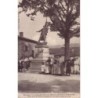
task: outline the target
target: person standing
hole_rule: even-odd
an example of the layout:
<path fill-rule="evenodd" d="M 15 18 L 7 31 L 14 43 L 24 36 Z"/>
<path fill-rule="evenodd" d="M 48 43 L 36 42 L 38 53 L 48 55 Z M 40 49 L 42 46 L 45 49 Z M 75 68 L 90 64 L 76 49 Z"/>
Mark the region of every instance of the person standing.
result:
<path fill-rule="evenodd" d="M 64 59 L 61 57 L 59 57 L 59 75 L 64 75 L 64 70 L 65 66 Z"/>
<path fill-rule="evenodd" d="M 71 66 L 69 58 L 66 62 L 66 75 L 70 76 L 71 70 Z"/>
<path fill-rule="evenodd" d="M 59 61 L 59 57 L 55 57 L 53 67 L 53 74 L 58 75 L 60 74 L 60 70 Z"/>
<path fill-rule="evenodd" d="M 58 64 L 57 60 L 54 60 L 54 62 L 52 72 L 53 75 L 57 75 L 58 73 Z"/>
<path fill-rule="evenodd" d="M 63 61 L 60 66 L 60 71 L 61 73 L 59 74 L 64 75 L 65 63 L 64 61 Z"/>
<path fill-rule="evenodd" d="M 52 58 L 49 57 L 47 61 L 49 68 L 49 72 L 51 75 L 52 71 L 52 68 L 53 62 Z"/>
<path fill-rule="evenodd" d="M 45 73 L 48 74 L 50 73 L 49 62 L 46 62 L 45 67 Z"/>
<path fill-rule="evenodd" d="M 41 69 L 41 73 L 45 73 L 46 67 L 44 62 L 42 62 Z"/>
<path fill-rule="evenodd" d="M 18 72 L 22 72 L 21 66 L 21 62 L 19 60 L 18 62 Z"/>
<path fill-rule="evenodd" d="M 23 66 L 23 61 L 21 60 L 19 60 L 19 71 L 22 72 Z"/>
<path fill-rule="evenodd" d="M 72 59 L 71 60 L 70 64 L 71 68 L 71 73 L 74 74 L 74 63 L 75 59 L 74 58 Z"/>
<path fill-rule="evenodd" d="M 50 63 L 50 74 L 52 74 L 52 71 L 54 62 L 54 58 L 52 57 L 51 56 Z"/>
<path fill-rule="evenodd" d="M 78 74 L 80 70 L 79 69 L 79 65 L 80 61 L 79 58 L 77 58 L 74 63 L 74 73 L 77 74 Z"/>
<path fill-rule="evenodd" d="M 24 63 L 26 63 L 26 69 L 28 70 L 30 66 L 31 61 L 30 61 L 28 57 L 28 60 Z"/>

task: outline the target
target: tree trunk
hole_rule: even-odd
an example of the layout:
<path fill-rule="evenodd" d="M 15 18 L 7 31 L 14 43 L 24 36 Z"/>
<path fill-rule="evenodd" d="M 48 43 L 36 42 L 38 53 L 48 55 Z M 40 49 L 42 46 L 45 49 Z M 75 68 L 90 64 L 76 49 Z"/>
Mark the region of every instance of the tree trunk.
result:
<path fill-rule="evenodd" d="M 67 37 L 65 39 L 65 59 L 64 57 L 65 61 L 68 59 L 69 59 L 70 55 L 70 39 L 71 38 Z"/>
<path fill-rule="evenodd" d="M 67 65 L 66 59 L 67 61 L 70 57 L 70 38 L 69 37 L 65 37 L 65 59 L 64 57 L 65 61 L 65 63 L 66 73 L 68 70 L 66 65 Z"/>
<path fill-rule="evenodd" d="M 66 62 L 67 58 L 68 60 L 70 56 L 70 49 L 69 51 L 70 43 L 70 38 L 68 37 L 66 38 L 65 39 L 65 53 L 64 62 L 65 62 L 62 68 L 61 69 L 61 74 L 64 75 L 65 71 L 64 73 L 64 68 L 65 68 L 67 63 Z"/>

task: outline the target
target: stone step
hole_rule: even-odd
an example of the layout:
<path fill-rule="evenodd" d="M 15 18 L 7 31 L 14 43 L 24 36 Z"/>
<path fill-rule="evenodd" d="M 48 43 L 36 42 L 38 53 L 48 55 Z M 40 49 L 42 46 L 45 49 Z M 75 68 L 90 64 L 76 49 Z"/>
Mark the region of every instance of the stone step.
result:
<path fill-rule="evenodd" d="M 39 73 L 40 72 L 41 64 L 43 62 L 39 61 L 35 61 L 35 60 L 31 62 L 30 67 L 28 70 L 28 72 L 37 73 Z"/>

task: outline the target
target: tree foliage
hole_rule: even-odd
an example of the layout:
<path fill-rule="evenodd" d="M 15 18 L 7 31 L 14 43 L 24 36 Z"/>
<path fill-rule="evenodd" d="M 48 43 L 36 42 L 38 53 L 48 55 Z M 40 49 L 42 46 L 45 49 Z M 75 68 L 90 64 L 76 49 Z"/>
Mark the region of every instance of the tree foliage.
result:
<path fill-rule="evenodd" d="M 50 26 L 51 31 L 59 31 L 60 33 L 58 35 L 63 38 L 68 37 L 79 36 L 80 29 L 79 24 L 80 26 L 79 22 L 80 10 L 80 0 L 23 0 L 19 5 L 19 7 L 22 7 L 25 12 L 28 10 L 32 10 L 34 11 L 29 14 L 32 15 L 36 15 L 36 14 L 39 10 L 45 17 L 49 17 L 51 21 Z"/>
<path fill-rule="evenodd" d="M 70 54 L 69 55 L 69 50 L 70 38 L 74 36 L 75 36 L 79 37 L 80 29 L 80 20 L 79 22 L 80 14 L 80 0 L 21 0 L 23 1 L 19 4 L 20 5 L 18 6 L 23 8 L 23 11 L 27 12 L 28 10 L 32 10 L 30 14 L 27 16 L 32 15 L 36 15 L 37 12 L 41 12 L 44 16 L 50 18 L 51 22 L 49 24 L 51 32 L 52 31 L 59 31 L 58 35 L 62 38 L 66 39 L 65 40 L 65 60 L 68 59 Z"/>

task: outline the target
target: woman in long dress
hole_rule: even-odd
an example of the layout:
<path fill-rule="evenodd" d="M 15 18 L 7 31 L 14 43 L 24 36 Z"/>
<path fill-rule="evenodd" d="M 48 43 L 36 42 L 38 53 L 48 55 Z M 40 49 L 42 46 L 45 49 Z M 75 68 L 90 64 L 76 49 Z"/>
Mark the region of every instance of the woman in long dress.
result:
<path fill-rule="evenodd" d="M 79 65 L 80 61 L 79 58 L 77 58 L 74 63 L 74 73 L 77 74 L 80 72 Z"/>
<path fill-rule="evenodd" d="M 46 62 L 45 73 L 48 74 L 49 74 L 50 70 L 49 69 L 49 64 L 50 63 Z"/>
<path fill-rule="evenodd" d="M 41 73 L 45 73 L 46 67 L 44 62 L 42 62 L 41 69 Z"/>
<path fill-rule="evenodd" d="M 52 74 L 56 75 L 60 74 L 58 73 L 59 71 L 59 64 L 57 60 L 54 60 L 53 69 L 52 70 Z"/>

